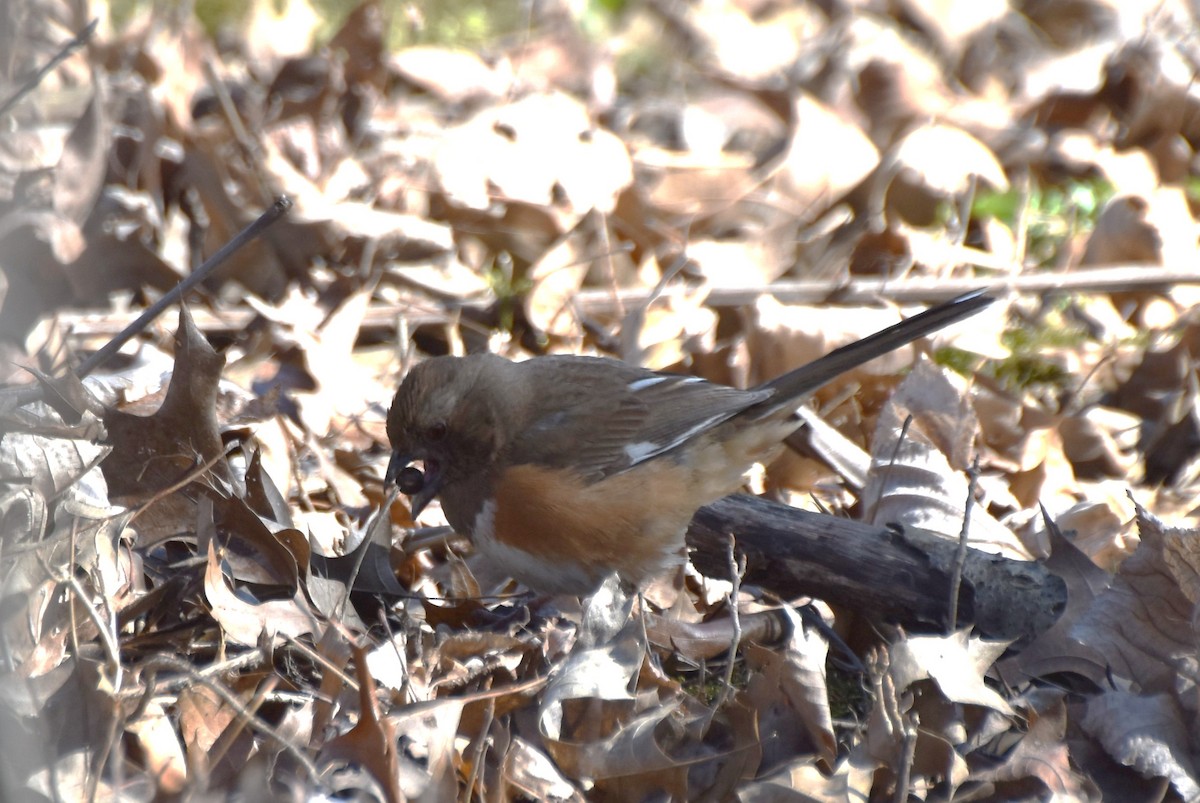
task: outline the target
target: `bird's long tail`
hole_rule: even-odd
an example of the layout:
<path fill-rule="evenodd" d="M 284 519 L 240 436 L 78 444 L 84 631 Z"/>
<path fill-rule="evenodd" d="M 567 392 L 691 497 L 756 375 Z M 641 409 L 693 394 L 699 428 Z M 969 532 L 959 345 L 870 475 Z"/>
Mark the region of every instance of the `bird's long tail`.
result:
<path fill-rule="evenodd" d="M 754 388 L 773 391 L 773 396 L 767 404 L 774 409 L 793 399 L 798 399 L 815 391 L 842 373 L 974 314 L 995 301 L 982 290 L 977 290 L 959 296 L 885 329 L 830 352 L 826 355 Z"/>

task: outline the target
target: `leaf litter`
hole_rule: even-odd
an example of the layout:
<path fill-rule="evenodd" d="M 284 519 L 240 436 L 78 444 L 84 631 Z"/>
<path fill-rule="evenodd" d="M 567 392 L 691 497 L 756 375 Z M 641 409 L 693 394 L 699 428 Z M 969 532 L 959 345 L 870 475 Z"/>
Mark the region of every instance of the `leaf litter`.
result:
<path fill-rule="evenodd" d="M 520 29 L 475 49 L 412 36 L 445 21 L 410 8 L 408 45 L 396 45 L 382 4 L 365 2 L 327 32 L 308 3 L 254 4 L 240 31 L 209 36 L 194 17 L 145 7 L 90 31 L 76 6 L 51 0 L 17 0 L 6 36 L 0 168 L 0 625 L 0 798 L 19 800 L 157 799 L 201 795 L 448 799 L 1025 800 L 1200 799 L 1196 706 L 1200 483 L 1200 292 L 1189 274 L 1199 240 L 1194 13 L 1183 4 L 910 3 L 882 7 L 722 3 L 537 8 Z M 817 601 L 778 598 L 770 584 L 729 583 L 730 572 L 665 577 L 637 599 L 532 599 L 472 557 L 469 543 L 383 488 L 386 405 L 402 369 L 426 355 L 489 350 L 520 358 L 548 352 L 606 354 L 743 386 L 775 375 L 965 287 L 988 286 L 1002 299 L 986 314 L 823 388 L 803 414 L 812 434 L 747 486 L 804 508 L 892 528 L 934 532 L 997 560 L 1034 561 L 1063 588 L 1048 629 L 1014 640 L 984 640 L 969 627 L 985 598 L 977 570 L 929 555 L 937 573 L 966 576 L 957 626 L 884 620 L 850 594 Z M 230 257 L 170 316 L 145 324 L 97 370 L 72 371 L 281 195 L 296 208 Z M 886 549 L 879 540 L 880 565 L 845 566 L 849 578 L 879 583 Z M 703 563 L 739 571 L 737 545 Z"/>

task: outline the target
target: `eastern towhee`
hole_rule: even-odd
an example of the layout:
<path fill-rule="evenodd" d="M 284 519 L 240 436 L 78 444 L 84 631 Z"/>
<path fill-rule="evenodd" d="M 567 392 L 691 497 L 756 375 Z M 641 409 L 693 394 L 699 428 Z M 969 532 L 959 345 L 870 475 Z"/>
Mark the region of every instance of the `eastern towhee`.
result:
<path fill-rule="evenodd" d="M 955 298 L 749 390 L 739 390 L 689 376 L 651 371 L 605 357 L 547 356 L 516 363 L 492 354 L 431 358 L 413 367 L 399 386 L 387 417 L 387 433 L 393 449 L 385 480 L 411 496 L 413 518 L 437 495 L 450 524 L 501 570 L 531 588 L 544 593 L 588 594 L 613 572 L 637 588 L 682 560 L 685 531 L 696 509 L 738 489 L 746 469 L 779 455 L 783 440 L 801 425 L 794 413 L 803 398 L 843 372 L 973 314 L 993 301 L 980 291 Z M 408 464 L 423 460 L 424 474 Z"/>

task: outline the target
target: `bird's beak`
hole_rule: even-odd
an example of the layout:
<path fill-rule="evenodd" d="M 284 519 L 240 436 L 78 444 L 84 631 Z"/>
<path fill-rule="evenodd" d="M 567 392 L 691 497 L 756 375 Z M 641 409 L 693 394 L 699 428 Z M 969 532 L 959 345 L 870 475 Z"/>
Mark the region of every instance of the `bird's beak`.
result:
<path fill-rule="evenodd" d="M 404 491 L 409 495 L 410 501 L 411 516 L 415 520 L 432 499 L 439 493 L 444 481 L 444 476 L 441 466 L 433 460 L 425 460 L 424 465 L 424 478 L 420 488 L 412 492 Z M 409 454 L 398 452 L 393 452 L 386 471 L 384 480 L 385 486 L 396 483 L 400 476 L 401 472 L 413 462 L 413 457 Z"/>

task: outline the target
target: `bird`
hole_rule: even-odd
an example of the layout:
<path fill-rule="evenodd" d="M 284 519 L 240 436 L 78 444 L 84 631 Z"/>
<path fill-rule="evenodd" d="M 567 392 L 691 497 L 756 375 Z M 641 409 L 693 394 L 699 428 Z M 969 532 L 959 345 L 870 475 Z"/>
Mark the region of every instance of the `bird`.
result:
<path fill-rule="evenodd" d="M 603 356 L 547 355 L 516 362 L 491 353 L 432 357 L 418 363 L 401 380 L 387 414 L 386 430 L 392 450 L 384 481 L 409 496 L 414 520 L 436 496 L 452 529 L 470 539 L 476 551 L 500 571 L 534 591 L 546 595 L 588 595 L 613 573 L 625 585 L 638 590 L 685 559 L 684 536 L 697 509 L 739 489 L 748 468 L 774 459 L 784 448 L 783 441 L 802 425 L 795 412 L 808 395 L 846 371 L 980 311 L 994 300 L 980 290 L 956 297 L 755 387 L 738 389 L 688 375 L 655 371 Z"/>

